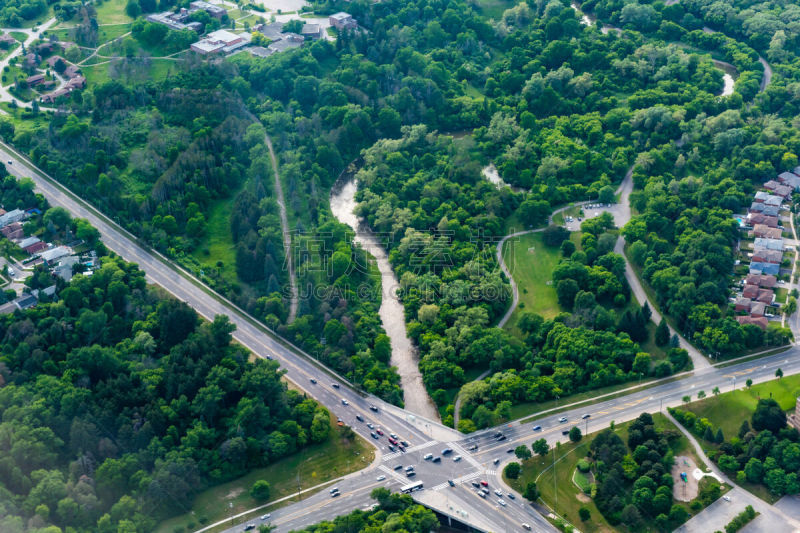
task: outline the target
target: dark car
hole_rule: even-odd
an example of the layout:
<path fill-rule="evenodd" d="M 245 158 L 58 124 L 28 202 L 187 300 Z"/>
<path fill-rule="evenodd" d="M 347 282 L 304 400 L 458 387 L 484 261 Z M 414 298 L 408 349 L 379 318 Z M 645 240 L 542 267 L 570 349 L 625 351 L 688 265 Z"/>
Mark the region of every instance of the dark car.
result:
<path fill-rule="evenodd" d="M 453 452 L 454 451 L 450 448 L 444 448 L 441 453 L 446 456 L 447 455 Z"/>
<path fill-rule="evenodd" d="M 452 487 L 456 486 L 455 485 L 454 481 L 452 480 L 448 480 L 448 484 Z"/>
<path fill-rule="evenodd" d="M 493 435 L 494 438 L 498 438 L 503 435 L 502 434 L 502 433 L 498 431 L 499 432 L 495 432 Z"/>
<path fill-rule="evenodd" d="M 360 422 L 364 422 L 363 416 L 362 418 L 360 415 L 356 415 L 356 420 Z"/>
<path fill-rule="evenodd" d="M 399 441 L 402 446 L 407 447 L 410 445 L 406 442 L 407 441 L 401 440 Z"/>
<path fill-rule="evenodd" d="M 508 450 L 507 448 L 507 453 L 512 454 L 510 453 L 514 453 L 514 449 L 510 448 Z"/>
<path fill-rule="evenodd" d="M 340 387 L 338 383 L 332 383 L 332 387 L 336 389 L 339 389 Z"/>
<path fill-rule="evenodd" d="M 582 419 L 587 419 L 591 417 L 591 414 L 584 414 L 582 417 Z"/>
<path fill-rule="evenodd" d="M 501 436 L 497 438 L 497 440 L 498 442 L 506 440 L 506 436 L 505 435 L 501 435 Z"/>
<path fill-rule="evenodd" d="M 375 439 L 379 439 L 378 434 L 377 436 L 374 432 L 370 432 L 370 436 Z"/>
<path fill-rule="evenodd" d="M 474 444 L 467 449 L 470 451 L 474 451 L 478 450 L 478 445 L 476 444 Z"/>
<path fill-rule="evenodd" d="M 390 445 L 387 446 L 390 451 L 394 452 L 395 450 L 394 446 Z"/>
<path fill-rule="evenodd" d="M 404 467 L 400 464 L 396 465 L 395 464 L 394 470 L 399 470 L 403 468 Z"/>
<path fill-rule="evenodd" d="M 311 378 L 310 381 L 313 384 L 317 384 L 317 380 L 313 378 Z"/>
<path fill-rule="evenodd" d="M 569 434 L 569 430 L 564 430 L 563 432 L 562 430 L 562 435 L 567 435 Z"/>
<path fill-rule="evenodd" d="M 441 462 L 441 457 L 437 456 L 432 459 L 433 464 L 434 463 L 438 463 Z"/>
<path fill-rule="evenodd" d="M 248 524 L 244 527 L 244 531 L 249 531 L 255 529 L 255 525 L 253 524 Z"/>
<path fill-rule="evenodd" d="M 415 476 L 416 474 L 416 472 L 412 470 L 406 473 L 407 477 L 409 477 L 410 478 Z"/>
<path fill-rule="evenodd" d="M 512 499 L 513 500 L 517 498 L 511 493 L 507 493 L 508 498 Z"/>
<path fill-rule="evenodd" d="M 398 445 L 398 447 L 401 452 L 405 452 L 406 450 L 404 446 L 400 445 Z"/>
<path fill-rule="evenodd" d="M 378 412 L 378 407 L 372 404 L 370 404 L 369 408 L 374 412 Z"/>
<path fill-rule="evenodd" d="M 471 483 L 473 487 L 479 488 L 480 486 L 479 482 L 473 481 Z"/>

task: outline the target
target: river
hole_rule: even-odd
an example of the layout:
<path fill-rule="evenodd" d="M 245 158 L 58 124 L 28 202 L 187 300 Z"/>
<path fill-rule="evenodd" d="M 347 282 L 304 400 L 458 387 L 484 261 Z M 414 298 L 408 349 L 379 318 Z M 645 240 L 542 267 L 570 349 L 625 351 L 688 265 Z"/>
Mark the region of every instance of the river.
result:
<path fill-rule="evenodd" d="M 333 187 L 330 198 L 330 206 L 335 217 L 341 222 L 351 227 L 356 232 L 355 241 L 375 258 L 381 279 L 382 296 L 379 314 L 383 327 L 391 342 L 391 364 L 398 369 L 404 394 L 405 409 L 434 421 L 439 421 L 439 413 L 426 391 L 418 365 L 418 354 L 407 334 L 403 304 L 398 298 L 395 291 L 399 287 L 399 283 L 392 269 L 385 250 L 369 228 L 355 215 L 357 182 L 352 176 L 344 176 Z"/>

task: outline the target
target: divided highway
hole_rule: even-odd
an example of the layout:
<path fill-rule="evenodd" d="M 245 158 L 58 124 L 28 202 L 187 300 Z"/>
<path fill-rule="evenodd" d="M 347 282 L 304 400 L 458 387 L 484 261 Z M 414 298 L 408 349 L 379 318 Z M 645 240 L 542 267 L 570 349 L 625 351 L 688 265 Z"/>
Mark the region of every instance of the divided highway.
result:
<path fill-rule="evenodd" d="M 443 513 L 487 531 L 523 531 L 522 523 L 530 524 L 536 532 L 556 530 L 518 495 L 513 499 L 501 488 L 500 473 L 504 465 L 513 458 L 513 448 L 544 436 L 550 444 L 567 439 L 563 432 L 575 425 L 593 432 L 607 426 L 612 421 L 623 422 L 634 418 L 644 411 L 655 412 L 664 407 L 682 404 L 682 396 L 696 397 L 700 389 L 709 394 L 715 386 L 726 392 L 736 383 L 740 389 L 748 378 L 756 382 L 772 379 L 777 368 L 781 368 L 785 375 L 800 373 L 800 360 L 797 346 L 779 354 L 722 368 L 711 367 L 697 371 L 691 376 L 605 401 L 586 408 L 570 409 L 544 417 L 533 423 L 514 422 L 466 437 L 458 432 L 357 392 L 335 374 L 323 368 L 298 349 L 272 336 L 265 327 L 158 254 L 138 244 L 133 236 L 43 174 L 13 149 L 0 144 L 0 156 L 14 176 L 31 178 L 52 205 L 64 207 L 75 216 L 88 219 L 99 231 L 106 246 L 127 260 L 139 264 L 151 282 L 159 285 L 210 319 L 219 314 L 227 315 L 236 327 L 234 338 L 259 356 L 275 359 L 286 371 L 287 377 L 327 407 L 377 448 L 378 452 L 372 465 L 337 482 L 341 495 L 333 498 L 327 491 L 322 491 L 301 502 L 274 511 L 270 519 L 279 531 L 287 531 L 371 505 L 370 492 L 376 485 L 397 489 L 411 480 L 424 482 L 425 490 L 413 494 L 415 498 Z M 405 452 L 388 450 L 387 438 L 392 433 L 409 444 Z M 487 481 L 491 492 L 483 499 L 473 484 Z M 367 422 L 385 434 L 372 439 Z M 241 531 L 246 523 L 261 523 L 257 519 L 237 524 L 229 531 Z M 417 476 L 408 479 L 404 470 L 413 465 Z M 428 453 L 441 458 L 438 464 L 424 458 Z M 497 440 L 494 435 L 503 432 L 504 440 Z M 452 453 L 442 455 L 444 448 L 452 448 Z M 567 416 L 568 423 L 558 422 L 562 416 Z M 500 489 L 502 497 L 493 493 Z"/>

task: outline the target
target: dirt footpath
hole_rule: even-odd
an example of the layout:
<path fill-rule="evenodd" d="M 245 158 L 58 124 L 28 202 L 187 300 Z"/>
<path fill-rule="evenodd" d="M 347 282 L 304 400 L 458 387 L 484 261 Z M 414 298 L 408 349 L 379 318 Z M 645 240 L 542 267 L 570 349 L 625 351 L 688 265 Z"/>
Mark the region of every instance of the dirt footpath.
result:
<path fill-rule="evenodd" d="M 671 472 L 674 481 L 673 490 L 673 496 L 675 500 L 686 502 L 693 500 L 698 495 L 698 481 L 692 474 L 697 467 L 692 458 L 685 456 L 675 456 L 675 462 Z M 684 482 L 680 475 L 683 471 L 686 475 L 687 482 Z"/>

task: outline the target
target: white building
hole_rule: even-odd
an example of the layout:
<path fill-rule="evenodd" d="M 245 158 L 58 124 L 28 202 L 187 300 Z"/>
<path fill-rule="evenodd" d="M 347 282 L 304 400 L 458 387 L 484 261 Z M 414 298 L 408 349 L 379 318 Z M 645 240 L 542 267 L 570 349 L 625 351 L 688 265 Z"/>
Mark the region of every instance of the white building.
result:
<path fill-rule="evenodd" d="M 199 54 L 206 55 L 220 53 L 225 54 L 249 44 L 251 36 L 247 33 L 235 34 L 225 30 L 218 30 L 209 34 L 203 39 L 191 45 L 191 49 Z"/>

